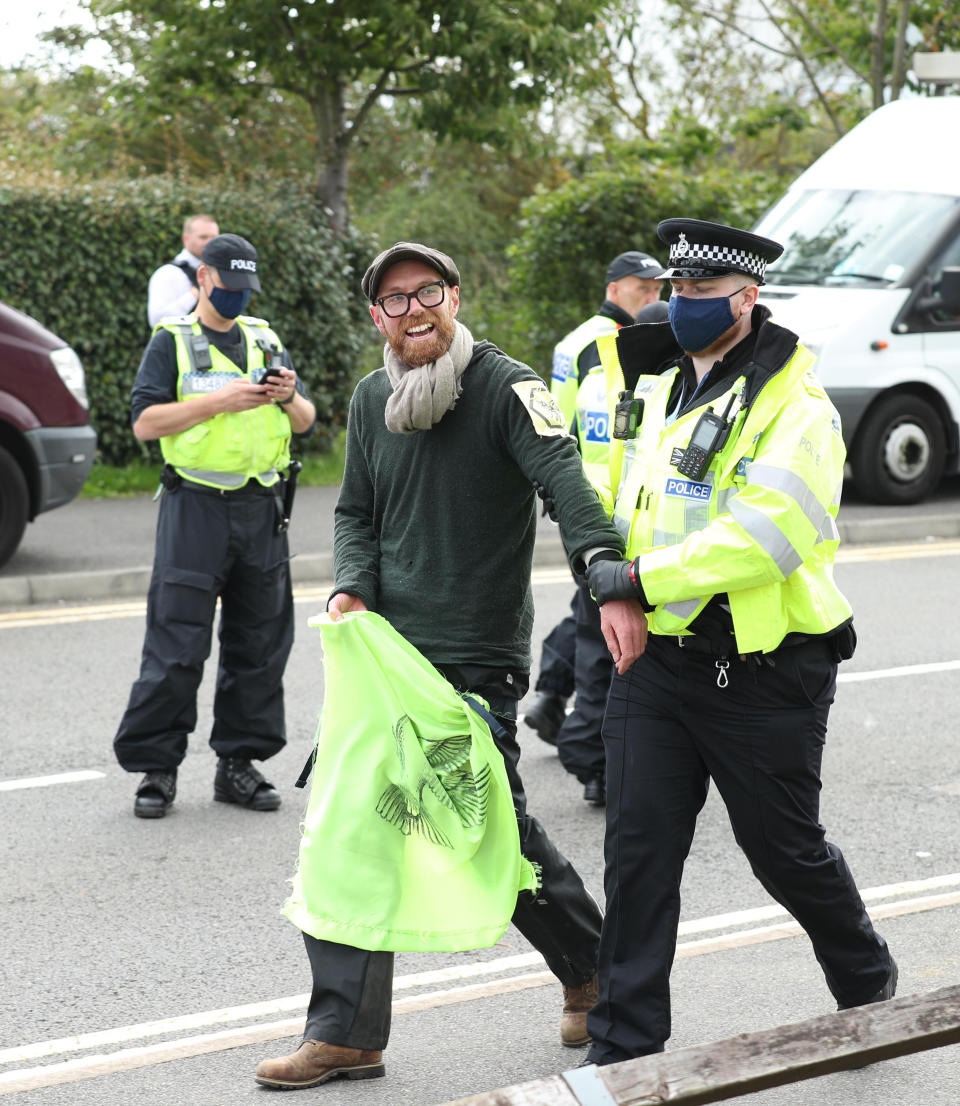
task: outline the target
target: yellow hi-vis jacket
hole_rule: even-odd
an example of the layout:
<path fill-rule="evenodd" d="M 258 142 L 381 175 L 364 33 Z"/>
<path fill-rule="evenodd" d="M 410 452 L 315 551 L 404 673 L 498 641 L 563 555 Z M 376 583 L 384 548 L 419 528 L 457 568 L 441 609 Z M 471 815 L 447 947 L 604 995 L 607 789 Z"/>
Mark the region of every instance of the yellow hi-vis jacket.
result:
<path fill-rule="evenodd" d="M 845 456 L 839 417 L 812 370 L 815 356 L 798 344 L 789 359 L 765 381 L 754 399 L 744 408 L 745 377 L 739 374 L 722 394 L 688 411 L 667 426 L 667 401 L 679 368 L 639 379 L 633 394 L 645 402 L 636 439 L 610 442 L 609 484 L 600 497 L 613 504 L 612 519 L 627 542 L 626 558 L 638 558 L 637 570 L 648 603 L 655 607 L 647 616 L 651 633 L 682 636 L 714 595 L 727 594 L 739 653 L 774 650 L 788 633 L 825 634 L 846 622 L 853 612 L 833 579 L 833 564 L 840 537 L 836 525 Z M 675 467 L 700 417 L 709 405 L 720 415 L 733 397 L 731 433 L 700 482 L 683 477 Z M 614 340 L 597 342 L 608 378 L 611 409 L 617 398 L 616 381 L 622 378 Z"/>
<path fill-rule="evenodd" d="M 602 490 L 608 483 L 608 472 L 612 422 L 612 412 L 609 402 L 609 386 L 608 375 L 602 363 L 591 369 L 577 391 L 575 411 L 577 434 L 585 474 L 592 485 L 602 494 Z M 621 375 L 617 393 L 624 388 Z M 609 507 L 608 514 L 612 514 L 612 504 L 604 504 Z"/>
<path fill-rule="evenodd" d="M 288 416 L 279 406 L 270 403 L 242 412 L 224 412 L 179 433 L 160 438 L 163 459 L 182 477 L 197 483 L 226 490 L 238 488 L 253 477 L 267 487 L 278 481 L 278 470 L 289 467 L 291 428 Z M 246 345 L 246 373 L 212 344 L 208 347 L 212 366 L 208 369 L 197 369 L 191 337 L 203 335 L 196 314 L 162 320 L 157 326 L 171 332 L 175 337 L 178 369 L 177 400 L 186 402 L 224 387 L 232 378 L 255 380 L 256 373 L 265 366 L 264 352 L 257 344 L 258 337 L 282 350 L 278 338 L 265 321 L 254 317 L 240 316 L 236 320 Z"/>
<path fill-rule="evenodd" d="M 577 360 L 587 346 L 601 335 L 616 332 L 619 325 L 608 316 L 598 314 L 589 318 L 564 337 L 554 348 L 552 364 L 550 390 L 559 403 L 567 428 L 571 428 L 576 409 L 579 383 Z"/>

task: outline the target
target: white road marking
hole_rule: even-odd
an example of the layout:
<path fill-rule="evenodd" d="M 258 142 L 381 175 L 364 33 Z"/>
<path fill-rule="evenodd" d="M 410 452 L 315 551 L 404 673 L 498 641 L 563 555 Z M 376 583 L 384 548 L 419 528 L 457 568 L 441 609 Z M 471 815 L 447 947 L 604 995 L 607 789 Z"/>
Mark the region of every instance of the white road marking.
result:
<path fill-rule="evenodd" d="M 127 618 L 142 617 L 147 609 L 144 600 L 126 602 L 102 603 L 71 607 L 59 606 L 40 610 L 26 609 L 0 613 L 0 630 Z M 960 555 L 960 540 L 945 540 L 935 539 L 928 542 L 877 544 L 841 547 L 835 559 L 838 564 L 950 556 Z M 325 602 L 333 582 L 322 582 L 314 585 L 294 587 L 294 602 Z M 532 585 L 539 586 L 572 580 L 570 570 L 565 567 L 534 569 L 532 576 Z"/>
<path fill-rule="evenodd" d="M 937 672 L 954 671 L 960 668 L 960 660 L 925 663 L 914 665 L 862 672 L 840 673 L 837 678 L 838 682 L 856 682 L 860 681 L 922 675 Z"/>
<path fill-rule="evenodd" d="M 46 776 L 24 778 L 0 781 L 0 791 L 9 791 L 58 785 L 105 778 L 105 773 L 93 770 L 81 770 L 77 771 Z"/>
<path fill-rule="evenodd" d="M 309 995 L 304 995 L 244 1005 L 0 1050 L 0 1063 L 18 1063 L 241 1020 L 297 1011 L 297 1017 L 219 1031 L 31 1068 L 22 1068 L 0 1074 L 0 1096 L 35 1088 L 76 1081 L 162 1062 L 299 1035 Z M 909 881 L 863 890 L 865 902 L 887 899 L 871 908 L 872 918 L 886 918 L 960 905 L 960 872 L 914 881 Z M 400 1014 L 455 1004 L 557 983 L 549 971 L 538 971 L 394 999 L 393 1013 Z M 400 976 L 394 981 L 394 992 L 543 965 L 540 954 L 529 953 Z M 793 921 L 678 943 L 677 957 L 686 958 L 802 935 L 802 928 Z M 680 937 L 787 915 L 779 906 L 769 906 L 685 922 L 680 925 Z M 956 890 L 925 896 L 917 893 L 945 888 Z"/>

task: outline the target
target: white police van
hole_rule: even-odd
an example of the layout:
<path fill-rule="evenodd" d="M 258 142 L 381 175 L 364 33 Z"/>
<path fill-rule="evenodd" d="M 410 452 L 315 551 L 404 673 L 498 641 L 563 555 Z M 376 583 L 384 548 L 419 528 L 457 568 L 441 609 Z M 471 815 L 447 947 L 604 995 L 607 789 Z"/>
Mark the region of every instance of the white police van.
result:
<path fill-rule="evenodd" d="M 938 96 L 893 101 L 874 111 L 808 168 L 753 229 L 786 245 L 783 256 L 766 270 L 768 284 L 761 289 L 761 301 L 771 308 L 774 320 L 792 329 L 819 358 L 816 371 L 841 416 L 851 470 L 858 492 L 875 502 L 904 504 L 919 501 L 934 489 L 943 474 L 960 471 L 960 141 L 960 97 Z"/>

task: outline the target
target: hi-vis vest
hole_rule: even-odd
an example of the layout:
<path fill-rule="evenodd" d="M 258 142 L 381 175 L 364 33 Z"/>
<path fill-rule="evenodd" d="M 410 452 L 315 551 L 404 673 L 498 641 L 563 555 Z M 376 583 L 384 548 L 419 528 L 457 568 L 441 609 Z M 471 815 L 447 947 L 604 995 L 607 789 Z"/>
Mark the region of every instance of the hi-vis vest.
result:
<path fill-rule="evenodd" d="M 627 441 L 611 440 L 609 475 L 616 489 L 612 519 L 626 540 L 626 558 L 639 557 L 638 571 L 647 600 L 656 607 L 647 617 L 649 630 L 660 635 L 683 635 L 714 594 L 727 593 L 739 652 L 773 651 L 788 633 L 824 634 L 848 620 L 852 608 L 834 583 L 833 563 L 840 536 L 836 525 L 845 456 L 839 417 L 811 369 L 816 358 L 798 345 L 786 364 L 763 385 L 753 402 L 744 408 L 744 376 L 734 379 L 725 393 L 708 401 L 716 413 L 722 413 L 732 397 L 733 430 L 701 481 L 686 479 L 675 466 L 707 404 L 701 404 L 666 426 L 668 396 L 679 369 L 640 378 L 633 394 L 645 402 L 637 438 Z M 622 377 L 615 343 L 599 342 L 609 382 Z"/>
<path fill-rule="evenodd" d="M 289 467 L 290 421 L 281 408 L 272 403 L 241 412 L 223 412 L 184 431 L 160 438 L 161 454 L 181 477 L 204 485 L 227 490 L 238 488 L 253 477 L 266 487 L 278 481 L 278 470 Z M 178 369 L 177 400 L 186 402 L 224 387 L 232 378 L 251 379 L 251 374 L 265 365 L 264 352 L 257 344 L 258 338 L 282 348 L 276 335 L 264 320 L 242 315 L 236 320 L 246 345 L 246 373 L 213 345 L 208 345 L 212 366 L 205 370 L 196 367 L 191 337 L 203 335 L 197 318 L 194 314 L 178 318 L 163 319 L 158 325 L 175 335 Z"/>
<path fill-rule="evenodd" d="M 590 482 L 601 494 L 608 481 L 607 477 L 612 425 L 612 410 L 609 403 L 607 374 L 602 364 L 591 369 L 577 391 L 575 412 L 578 441 L 585 474 Z M 616 393 L 623 389 L 622 377 Z M 608 513 L 612 513 L 612 504 L 608 504 Z"/>
<path fill-rule="evenodd" d="M 577 395 L 580 384 L 578 377 L 577 360 L 585 348 L 602 334 L 615 333 L 618 327 L 615 321 L 604 315 L 594 315 L 564 337 L 555 347 L 553 357 L 550 390 L 558 401 L 568 429 L 572 424 L 577 405 Z"/>

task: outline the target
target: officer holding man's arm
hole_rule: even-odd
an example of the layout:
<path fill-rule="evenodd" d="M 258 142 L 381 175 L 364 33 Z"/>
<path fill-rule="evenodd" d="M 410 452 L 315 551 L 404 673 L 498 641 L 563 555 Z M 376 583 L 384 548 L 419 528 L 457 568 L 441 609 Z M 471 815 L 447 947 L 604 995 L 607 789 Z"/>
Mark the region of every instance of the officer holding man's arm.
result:
<path fill-rule="evenodd" d="M 815 358 L 756 301 L 766 266 L 782 253 L 780 244 L 732 227 L 686 219 L 668 219 L 657 230 L 670 249 L 669 323 L 660 323 L 663 342 L 637 341 L 636 327 L 597 342 L 611 380 L 621 371 L 625 387 L 616 406 L 619 440 L 611 455 L 614 521 L 627 543 L 626 559 L 593 560 L 587 573 L 617 665 L 603 727 L 607 759 L 606 913 L 601 940 L 598 1002 L 588 1016 L 591 1061 L 603 1065 L 662 1050 L 671 1032 L 669 978 L 677 936 L 682 869 L 711 777 L 725 803 L 737 841 L 764 887 L 805 929 L 840 1009 L 891 998 L 898 972 L 884 940 L 874 931 L 848 866 L 819 823 L 820 766 L 839 660 L 851 656 L 855 642 L 850 606 L 833 581 L 833 562 L 839 539 L 836 523 L 845 454 L 837 414 L 812 370 Z M 614 604 L 638 602 L 647 614 L 648 641 L 619 642 L 607 616 Z M 645 352 L 673 343 L 673 353 L 655 367 L 642 361 Z"/>
<path fill-rule="evenodd" d="M 257 811 L 275 810 L 281 804 L 278 792 L 250 762 L 274 756 L 285 744 L 282 677 L 293 640 L 293 610 L 286 528 L 296 465 L 290 458 L 291 436 L 311 433 L 316 414 L 277 335 L 264 320 L 242 314 L 252 293 L 260 290 L 257 253 L 250 242 L 236 234 L 222 234 L 207 242 L 197 274 L 199 295 L 195 313 L 165 320 L 157 327 L 145 351 L 132 392 L 133 431 L 140 440 L 159 440 L 164 462 L 154 565 L 148 596 L 147 625 L 140 670 L 113 745 L 124 770 L 145 774 L 137 789 L 133 813 L 145 819 L 165 816 L 176 795 L 177 771 L 197 720 L 196 696 L 210 648 L 216 601 L 221 600 L 220 654 L 210 743 L 218 756 L 213 798 Z"/>

